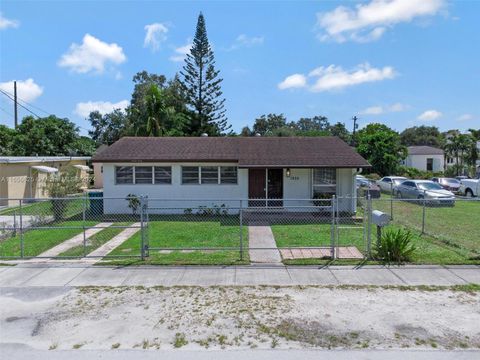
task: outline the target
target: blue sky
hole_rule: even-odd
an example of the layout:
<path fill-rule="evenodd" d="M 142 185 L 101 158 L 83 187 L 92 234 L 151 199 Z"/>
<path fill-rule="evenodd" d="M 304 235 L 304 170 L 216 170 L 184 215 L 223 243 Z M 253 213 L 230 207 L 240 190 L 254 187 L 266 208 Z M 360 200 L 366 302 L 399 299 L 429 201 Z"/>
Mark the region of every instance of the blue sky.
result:
<path fill-rule="evenodd" d="M 37 114 L 44 115 L 43 110 L 70 119 L 79 125 L 84 134 L 89 127 L 84 114 L 95 108 L 105 111 L 129 101 L 132 90 L 132 76 L 138 71 L 144 70 L 172 77 L 183 65 L 181 58 L 194 33 L 198 12 L 205 14 L 208 33 L 222 77 L 228 117 L 235 131 L 253 123 L 255 117 L 265 113 L 284 113 L 289 120 L 324 114 L 332 122 L 343 121 L 351 128 L 351 116 L 358 115 L 361 127 L 370 122 L 381 122 L 397 130 L 416 125 L 434 125 L 442 129 L 480 127 L 480 1 L 388 0 L 308 2 L 239 2 L 55 1 L 2 1 L 0 5 L 0 89 L 13 93 L 11 80 L 19 81 L 19 97 L 36 107 L 28 106 Z M 0 94 L 0 123 L 13 126 L 13 104 Z M 21 117 L 27 113 L 21 108 Z"/>

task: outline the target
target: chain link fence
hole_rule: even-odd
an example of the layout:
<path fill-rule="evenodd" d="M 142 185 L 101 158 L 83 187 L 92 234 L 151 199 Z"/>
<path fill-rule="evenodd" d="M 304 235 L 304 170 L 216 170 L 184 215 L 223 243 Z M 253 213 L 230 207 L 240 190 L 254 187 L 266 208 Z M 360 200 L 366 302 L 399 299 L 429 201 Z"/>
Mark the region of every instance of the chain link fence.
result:
<path fill-rule="evenodd" d="M 377 230 L 372 220 L 373 211 L 378 210 L 390 216 L 390 229 L 407 229 L 416 234 L 415 242 L 421 249 L 418 261 L 435 262 L 435 257 L 447 256 L 452 251 L 458 253 L 458 260 L 480 258 L 480 200 L 456 197 L 453 201 L 427 198 L 411 199 L 383 195 L 372 199 L 372 194 L 359 192 L 358 196 L 320 199 L 236 199 L 224 200 L 204 199 L 156 199 L 140 196 L 130 196 L 126 198 L 102 198 L 93 194 L 51 199 L 9 199 L 10 207 L 0 209 L 0 259 L 51 258 L 59 259 L 78 258 L 139 258 L 157 264 L 233 264 L 266 263 L 307 264 L 321 260 L 350 259 L 363 260 L 374 257 Z"/>

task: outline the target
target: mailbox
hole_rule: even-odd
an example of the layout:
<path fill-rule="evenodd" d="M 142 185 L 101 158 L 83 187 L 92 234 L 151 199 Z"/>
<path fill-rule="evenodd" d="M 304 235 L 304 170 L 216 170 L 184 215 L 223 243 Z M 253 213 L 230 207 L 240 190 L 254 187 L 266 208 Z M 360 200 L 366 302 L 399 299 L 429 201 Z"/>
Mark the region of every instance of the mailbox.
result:
<path fill-rule="evenodd" d="M 383 227 L 389 224 L 390 222 L 390 217 L 389 215 L 378 210 L 373 210 L 372 213 L 372 223 L 378 226 L 379 227 Z"/>

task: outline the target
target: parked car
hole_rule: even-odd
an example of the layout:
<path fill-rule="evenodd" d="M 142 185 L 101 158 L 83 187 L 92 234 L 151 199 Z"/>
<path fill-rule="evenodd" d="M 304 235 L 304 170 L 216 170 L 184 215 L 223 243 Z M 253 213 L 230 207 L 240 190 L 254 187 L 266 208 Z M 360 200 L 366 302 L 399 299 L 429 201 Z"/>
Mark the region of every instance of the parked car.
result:
<path fill-rule="evenodd" d="M 397 197 L 403 199 L 426 199 L 428 205 L 445 205 L 454 206 L 455 202 L 455 195 L 450 191 L 444 189 L 439 184 L 429 180 L 405 180 L 397 187 L 396 192 Z"/>
<path fill-rule="evenodd" d="M 394 194 L 395 194 L 395 189 L 400 183 L 408 179 L 406 177 L 394 176 L 387 176 L 382 178 L 376 182 L 379 187 L 380 187 L 381 191 L 387 192 L 388 193 L 392 193 L 392 189 Z"/>
<path fill-rule="evenodd" d="M 462 179 L 461 182 L 460 186 L 459 191 L 460 194 L 468 197 L 475 197 L 479 196 L 480 192 L 480 179 Z"/>
<path fill-rule="evenodd" d="M 460 181 L 454 178 L 439 177 L 435 177 L 431 179 L 431 180 L 436 183 L 440 184 L 445 190 L 448 190 L 454 193 L 458 193 L 461 184 Z"/>
<path fill-rule="evenodd" d="M 356 184 L 357 190 L 363 190 L 364 195 L 370 194 L 371 199 L 372 198 L 380 198 L 381 194 L 380 187 L 374 182 L 362 176 L 357 175 L 356 178 Z"/>
<path fill-rule="evenodd" d="M 466 179 L 470 179 L 470 177 L 468 176 L 463 175 L 461 176 L 457 176 L 454 178 L 460 181 Z"/>

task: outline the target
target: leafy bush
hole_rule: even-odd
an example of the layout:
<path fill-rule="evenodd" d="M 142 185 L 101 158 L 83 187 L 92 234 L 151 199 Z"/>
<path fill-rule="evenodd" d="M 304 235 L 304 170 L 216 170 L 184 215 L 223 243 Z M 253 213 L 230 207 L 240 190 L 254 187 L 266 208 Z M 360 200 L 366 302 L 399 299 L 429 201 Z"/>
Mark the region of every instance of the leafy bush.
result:
<path fill-rule="evenodd" d="M 424 171 L 411 167 L 404 166 L 400 166 L 397 173 L 395 175 L 399 176 L 403 176 L 408 178 L 417 179 L 430 179 L 433 177 L 441 177 L 443 176 L 443 172 L 438 172 Z"/>
<path fill-rule="evenodd" d="M 371 173 L 369 174 L 365 174 L 364 176 L 369 179 L 375 181 L 380 179 L 381 178 L 379 174 L 375 173 Z"/>
<path fill-rule="evenodd" d="M 141 203 L 139 198 L 137 195 L 133 194 L 128 194 L 126 198 L 126 199 L 128 202 L 128 207 L 132 210 L 132 214 L 135 215 L 137 214 L 137 211 Z"/>
<path fill-rule="evenodd" d="M 410 231 L 400 229 L 398 230 L 386 230 L 382 235 L 379 242 L 377 244 L 377 258 L 383 262 L 388 264 L 393 263 L 401 264 L 402 263 L 407 262 L 411 259 L 411 255 L 415 252 L 416 248 L 412 243 L 412 235 Z"/>

